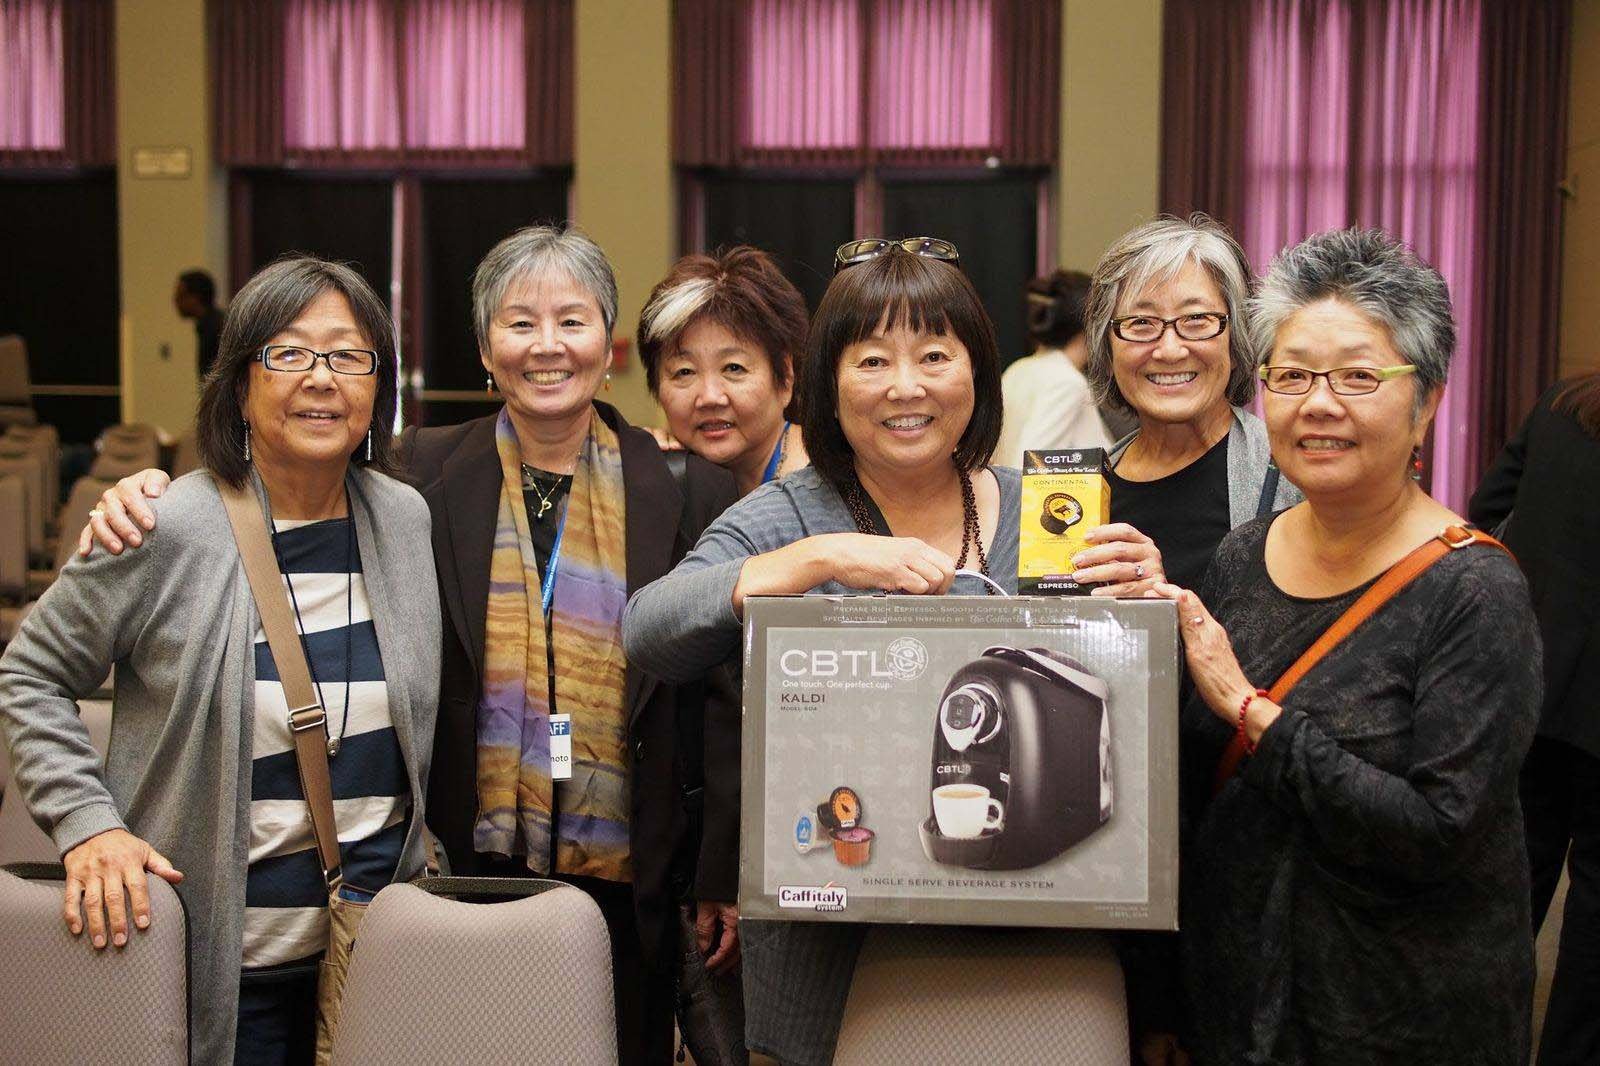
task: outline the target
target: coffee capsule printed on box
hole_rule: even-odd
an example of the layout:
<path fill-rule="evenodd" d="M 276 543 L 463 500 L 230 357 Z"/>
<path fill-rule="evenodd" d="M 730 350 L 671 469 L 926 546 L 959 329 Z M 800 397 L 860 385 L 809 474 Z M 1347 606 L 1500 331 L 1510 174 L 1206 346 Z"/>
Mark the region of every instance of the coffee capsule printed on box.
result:
<path fill-rule="evenodd" d="M 796 817 L 793 829 L 793 842 L 797 851 L 802 855 L 829 845 L 826 832 L 820 832 L 814 809 L 805 806 Z"/>

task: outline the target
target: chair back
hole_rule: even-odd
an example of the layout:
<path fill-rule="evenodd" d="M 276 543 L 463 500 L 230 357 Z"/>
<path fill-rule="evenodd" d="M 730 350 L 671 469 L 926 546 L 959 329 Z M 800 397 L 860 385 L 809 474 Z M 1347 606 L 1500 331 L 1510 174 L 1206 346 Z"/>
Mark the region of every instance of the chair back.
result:
<path fill-rule="evenodd" d="M 32 399 L 26 344 L 19 335 L 9 334 L 0 337 L 0 405 L 31 407 Z"/>
<path fill-rule="evenodd" d="M 64 872 L 59 865 L 20 864 L 0 870 L 0 944 L 5 944 L 5 965 L 0 968 L 0 1051 L 4 1061 L 41 1066 L 78 1066 L 85 1063 L 116 1063 L 120 1066 L 183 1066 L 189 1057 L 187 920 L 175 889 L 159 878 L 150 877 L 151 926 L 133 933 L 127 948 L 94 951 L 85 934 L 73 938 L 61 918 Z"/>
<path fill-rule="evenodd" d="M 13 474 L 23 481 L 26 496 L 27 549 L 30 560 L 41 557 L 45 549 L 45 528 L 43 513 L 46 488 L 45 472 L 38 456 L 31 451 L 25 450 L 8 454 L 0 449 L 0 475 Z"/>
<path fill-rule="evenodd" d="M 1128 1066 L 1128 1021 L 1121 968 L 1107 935 L 1084 931 L 923 926 L 872 927 L 857 963 L 834 1060 L 835 1066 L 895 1066 L 916 1062 L 1047 1062 L 1057 1066 Z"/>
<path fill-rule="evenodd" d="M 60 452 L 57 442 L 49 435 L 7 431 L 0 439 L 0 456 L 9 457 L 32 456 L 39 465 L 43 479 L 42 485 L 43 517 L 48 522 L 53 522 L 60 499 Z"/>
<path fill-rule="evenodd" d="M 25 595 L 28 575 L 28 495 L 24 478 L 17 474 L 0 474 L 0 598 L 19 600 Z"/>
<path fill-rule="evenodd" d="M 364 917 L 354 950 L 332 1052 L 333 1066 L 388 1062 L 514 1062 L 531 1066 L 614 1066 L 617 1062 L 609 935 L 598 905 L 579 889 L 552 881 L 444 878 L 419 883 L 470 898 L 477 882 L 488 894 L 537 893 L 506 902 L 479 903 L 443 898 L 415 885 L 395 884 L 380 891 Z"/>

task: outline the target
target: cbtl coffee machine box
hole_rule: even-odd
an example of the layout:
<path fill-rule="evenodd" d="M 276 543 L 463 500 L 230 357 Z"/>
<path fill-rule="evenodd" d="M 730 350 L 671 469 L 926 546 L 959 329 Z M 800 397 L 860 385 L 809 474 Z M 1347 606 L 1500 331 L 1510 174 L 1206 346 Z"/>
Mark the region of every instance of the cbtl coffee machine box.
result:
<path fill-rule="evenodd" d="M 791 920 L 1169 929 L 1177 927 L 1177 708 L 1179 656 L 1175 605 L 1166 601 L 1064 597 L 757 597 L 746 602 L 740 908 L 743 917 Z"/>

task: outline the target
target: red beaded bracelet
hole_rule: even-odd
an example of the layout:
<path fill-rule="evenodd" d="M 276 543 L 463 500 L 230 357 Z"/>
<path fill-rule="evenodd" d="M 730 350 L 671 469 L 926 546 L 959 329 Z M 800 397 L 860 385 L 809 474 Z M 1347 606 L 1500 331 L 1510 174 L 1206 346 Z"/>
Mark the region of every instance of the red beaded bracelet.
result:
<path fill-rule="evenodd" d="M 1237 725 L 1237 732 L 1243 743 L 1245 754 L 1254 754 L 1257 746 L 1249 740 L 1245 730 L 1245 718 L 1250 705 L 1256 698 L 1269 698 L 1269 691 L 1258 689 L 1243 698 L 1240 706 Z"/>

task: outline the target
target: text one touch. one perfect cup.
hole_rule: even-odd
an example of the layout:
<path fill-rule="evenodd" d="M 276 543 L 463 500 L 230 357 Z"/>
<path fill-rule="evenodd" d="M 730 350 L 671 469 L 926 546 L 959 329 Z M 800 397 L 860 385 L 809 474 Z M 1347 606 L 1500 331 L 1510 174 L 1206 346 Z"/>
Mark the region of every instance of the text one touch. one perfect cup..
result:
<path fill-rule="evenodd" d="M 957 783 L 938 787 L 932 792 L 934 810 L 940 833 L 947 838 L 960 839 L 978 838 L 986 829 L 998 829 L 1003 821 L 1003 805 L 991 796 L 987 788 L 971 784 Z"/>

